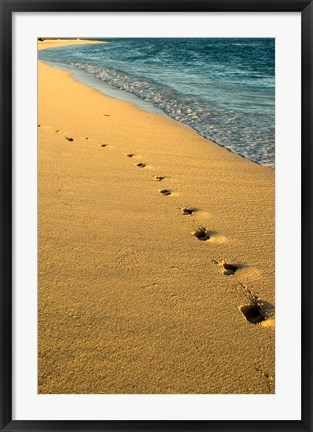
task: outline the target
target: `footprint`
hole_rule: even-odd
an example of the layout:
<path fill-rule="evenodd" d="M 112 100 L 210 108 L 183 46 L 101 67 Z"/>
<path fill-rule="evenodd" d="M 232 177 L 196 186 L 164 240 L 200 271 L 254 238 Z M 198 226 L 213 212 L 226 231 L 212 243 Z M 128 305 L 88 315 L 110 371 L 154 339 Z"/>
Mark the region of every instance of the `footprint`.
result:
<path fill-rule="evenodd" d="M 104 148 L 109 146 L 106 144 L 101 144 L 100 148 L 101 147 Z"/>
<path fill-rule="evenodd" d="M 155 175 L 154 177 L 153 175 L 153 179 L 156 181 L 161 181 L 166 177 L 160 176 Z"/>
<path fill-rule="evenodd" d="M 274 305 L 264 300 L 260 299 L 259 294 L 253 292 L 244 285 L 240 283 L 241 288 L 248 302 L 238 307 L 241 313 L 242 313 L 247 321 L 254 324 L 259 324 L 263 327 L 269 327 L 274 325 Z"/>
<path fill-rule="evenodd" d="M 199 227 L 192 233 L 196 238 L 203 241 L 208 240 L 210 239 L 210 235 L 208 230 L 204 227 Z"/>
<path fill-rule="evenodd" d="M 254 324 L 258 324 L 266 319 L 262 312 L 262 304 L 257 301 L 250 304 L 243 305 L 239 307 L 240 310 L 244 316 L 247 321 Z"/>
<path fill-rule="evenodd" d="M 131 157 L 136 156 L 132 153 L 130 153 L 126 155 L 128 158 L 133 158 Z"/>
<path fill-rule="evenodd" d="M 232 275 L 237 271 L 238 267 L 238 266 L 231 264 L 227 263 L 224 259 L 222 259 L 221 264 L 223 268 L 224 269 L 223 274 L 228 275 Z"/>
<path fill-rule="evenodd" d="M 163 189 L 159 191 L 162 195 L 167 196 L 171 195 L 171 191 L 166 189 Z"/>
<path fill-rule="evenodd" d="M 135 165 L 138 167 L 143 168 L 147 167 L 145 166 L 147 165 L 143 163 L 139 163 Z"/>
<path fill-rule="evenodd" d="M 181 208 L 179 209 L 181 210 L 183 215 L 192 215 L 196 210 L 197 209 L 186 207 Z"/>
<path fill-rule="evenodd" d="M 70 141 L 71 142 L 75 140 L 71 137 L 69 137 L 65 136 L 66 140 Z"/>
<path fill-rule="evenodd" d="M 239 268 L 239 265 L 235 265 L 227 263 L 224 259 L 218 260 L 212 259 L 212 263 L 222 266 L 224 276 L 225 275 L 233 275 L 238 269 Z M 242 265 L 240 265 L 241 266 L 242 268 Z"/>

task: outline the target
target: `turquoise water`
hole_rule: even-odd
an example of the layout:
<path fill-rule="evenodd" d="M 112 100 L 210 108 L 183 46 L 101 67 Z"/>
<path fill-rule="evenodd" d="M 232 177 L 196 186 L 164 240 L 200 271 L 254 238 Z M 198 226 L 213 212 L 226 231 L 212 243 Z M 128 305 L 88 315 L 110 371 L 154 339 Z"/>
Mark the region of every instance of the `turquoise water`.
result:
<path fill-rule="evenodd" d="M 40 59 L 84 71 L 114 89 L 118 89 L 133 95 L 154 106 L 173 118 L 190 126 L 202 135 L 239 154 L 258 163 L 274 166 L 275 162 L 275 40 L 270 38 L 264 39 L 151 39 L 141 38 L 139 39 L 103 39 L 107 44 L 74 46 L 48 49 L 39 52 Z"/>

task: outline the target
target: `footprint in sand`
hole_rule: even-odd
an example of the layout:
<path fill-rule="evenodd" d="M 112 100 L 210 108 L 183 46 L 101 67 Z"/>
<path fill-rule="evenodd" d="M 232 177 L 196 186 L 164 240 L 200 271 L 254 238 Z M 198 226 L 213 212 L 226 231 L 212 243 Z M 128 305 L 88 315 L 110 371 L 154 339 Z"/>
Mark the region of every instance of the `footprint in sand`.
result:
<path fill-rule="evenodd" d="M 172 192 L 171 191 L 166 189 L 163 189 L 159 191 L 162 195 L 167 196 L 171 195 Z"/>
<path fill-rule="evenodd" d="M 147 165 L 143 163 L 139 163 L 135 165 L 140 168 L 145 168 L 146 166 Z"/>
<path fill-rule="evenodd" d="M 130 153 L 125 155 L 129 158 L 131 158 L 136 155 L 132 153 Z"/>
<path fill-rule="evenodd" d="M 222 268 L 223 274 L 228 276 L 233 275 L 238 270 L 239 266 L 240 265 L 236 265 L 228 263 L 227 263 L 225 259 L 217 260 L 213 259 L 212 261 L 213 263 L 221 266 Z"/>
<path fill-rule="evenodd" d="M 74 141 L 74 138 L 73 138 L 64 134 L 67 133 L 62 130 L 58 129 L 51 128 L 53 127 L 38 124 L 38 128 L 45 129 L 47 129 L 51 131 L 54 131 L 54 133 L 61 133 L 67 141 L 72 142 Z M 88 139 L 87 136 L 86 139 Z"/>
<path fill-rule="evenodd" d="M 244 289 L 245 295 L 249 303 L 239 306 L 239 309 L 244 316 L 247 321 L 251 323 L 256 324 L 260 323 L 266 320 L 265 308 L 265 304 L 269 304 L 267 302 L 263 302 L 256 293 L 252 293 L 250 289 L 248 289 L 241 284 Z"/>
<path fill-rule="evenodd" d="M 239 283 L 247 300 L 246 304 L 243 304 L 238 307 L 240 311 L 248 322 L 255 324 L 259 324 L 263 327 L 271 327 L 275 325 L 274 316 L 274 312 L 275 308 L 273 304 L 260 298 L 259 294 L 251 292 L 251 290 L 241 283 Z"/>
<path fill-rule="evenodd" d="M 191 215 L 197 210 L 194 208 L 184 207 L 179 209 L 181 210 L 183 215 Z"/>
<path fill-rule="evenodd" d="M 260 323 L 266 319 L 263 314 L 262 310 L 262 306 L 260 303 L 256 302 L 254 303 L 248 304 L 240 306 L 239 309 L 242 313 L 247 321 L 251 323 L 256 324 Z"/>
<path fill-rule="evenodd" d="M 223 258 L 221 262 L 221 263 L 224 270 L 223 273 L 228 276 L 231 275 L 233 275 L 238 269 L 238 265 L 231 264 L 227 263 Z"/>
<path fill-rule="evenodd" d="M 207 228 L 203 227 L 199 227 L 192 233 L 198 240 L 205 241 L 210 239 L 210 234 Z"/>
<path fill-rule="evenodd" d="M 160 181 L 164 180 L 165 177 L 161 176 L 159 176 L 155 175 L 154 177 L 153 175 L 153 179 L 156 181 Z"/>
<path fill-rule="evenodd" d="M 102 144 L 101 143 L 100 147 L 104 148 L 109 146 L 106 144 Z"/>
<path fill-rule="evenodd" d="M 226 262 L 225 260 L 222 260 L 221 263 L 223 270 L 224 268 L 223 274 L 228 275 L 233 275 L 238 269 L 238 264 L 237 266 Z"/>

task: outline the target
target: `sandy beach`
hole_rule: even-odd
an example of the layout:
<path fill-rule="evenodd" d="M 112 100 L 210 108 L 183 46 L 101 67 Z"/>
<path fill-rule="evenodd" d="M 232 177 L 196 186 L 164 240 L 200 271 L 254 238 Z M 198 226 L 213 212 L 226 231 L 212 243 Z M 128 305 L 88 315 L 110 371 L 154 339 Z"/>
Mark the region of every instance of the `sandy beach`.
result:
<path fill-rule="evenodd" d="M 275 174 L 273 169 L 249 161 L 202 137 L 190 128 L 166 116 L 144 111 L 130 103 L 108 97 L 77 81 L 69 73 L 38 62 L 38 224 L 39 283 L 38 290 L 38 392 L 43 394 L 64 393 L 169 393 L 239 394 L 275 392 L 275 291 L 274 222 Z M 256 306 L 264 320 L 258 323 L 248 322 L 240 308 L 245 305 Z M 40 49 L 89 41 L 38 42 Z M 202 226 L 205 232 L 196 232 Z"/>
<path fill-rule="evenodd" d="M 44 39 L 46 40 L 38 41 L 38 50 L 42 50 L 43 49 L 67 46 L 76 45 L 89 45 L 94 44 L 105 43 L 100 41 L 92 40 L 87 40 L 75 39 L 77 40 L 71 39 Z"/>

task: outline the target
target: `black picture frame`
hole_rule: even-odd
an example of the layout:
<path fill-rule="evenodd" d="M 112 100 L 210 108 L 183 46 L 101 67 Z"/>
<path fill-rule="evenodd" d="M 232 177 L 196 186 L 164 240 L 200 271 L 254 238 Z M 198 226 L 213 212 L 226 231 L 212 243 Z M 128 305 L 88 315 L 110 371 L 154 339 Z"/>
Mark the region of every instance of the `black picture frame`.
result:
<path fill-rule="evenodd" d="M 196 430 L 219 431 L 248 430 L 253 431 L 312 431 L 312 322 L 311 313 L 313 309 L 311 292 L 312 286 L 311 270 L 312 266 L 311 246 L 312 230 L 312 202 L 311 198 L 312 178 L 312 165 L 313 114 L 312 110 L 313 90 L 313 1 L 303 0 L 224 0 L 184 1 L 162 0 L 142 1 L 96 0 L 87 2 L 86 0 L 64 1 L 27 0 L 23 1 L 0 0 L 1 22 L 1 114 L 0 118 L 1 142 L 0 150 L 1 172 L 1 258 L 0 262 L 1 286 L 0 294 L 1 320 L 0 342 L 1 346 L 0 397 L 1 408 L 0 419 L 1 431 L 88 431 L 139 430 L 168 431 L 172 430 L 187 431 Z M 301 168 L 302 192 L 302 285 L 301 298 L 302 314 L 301 319 L 302 337 L 302 419 L 298 421 L 16 421 L 12 420 L 12 198 L 12 13 L 17 12 L 78 12 L 110 11 L 115 12 L 275 12 L 301 12 L 302 42 L 301 46 L 302 66 L 302 155 Z"/>

